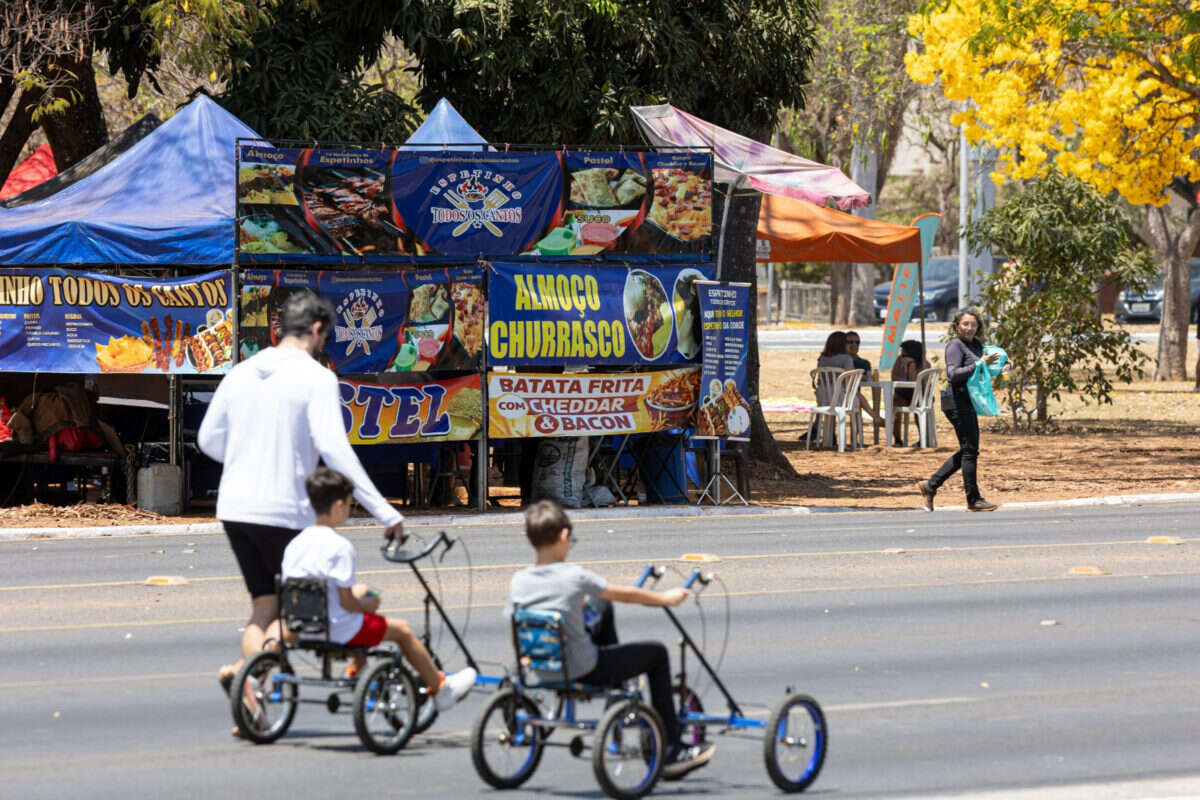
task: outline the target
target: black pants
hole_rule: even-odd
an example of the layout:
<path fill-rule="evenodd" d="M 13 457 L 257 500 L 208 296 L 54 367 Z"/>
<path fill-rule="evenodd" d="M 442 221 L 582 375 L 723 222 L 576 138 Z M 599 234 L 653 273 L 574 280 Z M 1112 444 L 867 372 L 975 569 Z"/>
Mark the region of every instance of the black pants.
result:
<path fill-rule="evenodd" d="M 592 638 L 599 648 L 598 660 L 594 670 L 578 680 L 584 683 L 616 687 L 626 680 L 646 673 L 651 695 L 651 704 L 662 719 L 665 727 L 666 746 L 670 747 L 679 742 L 681 731 L 673 701 L 668 650 L 662 643 L 649 641 L 618 644 L 612 604 L 607 602 L 599 621 L 592 627 Z"/>
<path fill-rule="evenodd" d="M 979 451 L 980 434 L 977 414 L 968 399 L 966 408 L 959 404 L 953 409 L 944 409 L 944 413 L 954 428 L 960 447 L 933 475 L 929 480 L 929 486 L 936 491 L 955 472 L 961 468 L 967 503 L 972 504 L 981 499 L 977 481 L 977 463 Z"/>

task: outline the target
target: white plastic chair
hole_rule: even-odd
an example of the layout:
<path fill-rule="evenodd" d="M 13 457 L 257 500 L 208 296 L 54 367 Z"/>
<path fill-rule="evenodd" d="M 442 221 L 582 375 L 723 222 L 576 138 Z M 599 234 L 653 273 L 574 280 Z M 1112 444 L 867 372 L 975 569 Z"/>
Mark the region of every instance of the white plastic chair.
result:
<path fill-rule="evenodd" d="M 909 419 L 908 414 L 912 414 L 916 420 L 919 436 L 919 447 L 936 447 L 935 412 L 939 369 L 929 368 L 920 371 L 916 377 L 913 395 L 910 405 L 894 407 L 894 412 L 903 414 L 903 442 L 907 445 Z"/>
<path fill-rule="evenodd" d="M 810 450 L 812 438 L 821 438 L 822 419 L 828 418 L 830 422 L 837 421 L 836 434 L 839 453 L 845 451 L 848 422 L 852 448 L 854 447 L 855 431 L 852 415 L 858 412 L 857 397 L 863 374 L 862 370 L 846 370 L 838 375 L 828 396 L 830 399 L 827 404 L 815 406 L 810 413 L 809 437 L 805 448 Z M 817 374 L 818 381 L 823 376 Z"/>

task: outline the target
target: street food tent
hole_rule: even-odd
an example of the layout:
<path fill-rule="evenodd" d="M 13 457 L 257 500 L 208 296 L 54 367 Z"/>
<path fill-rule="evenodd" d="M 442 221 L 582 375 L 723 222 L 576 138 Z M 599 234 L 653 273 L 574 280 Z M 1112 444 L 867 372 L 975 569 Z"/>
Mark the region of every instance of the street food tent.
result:
<path fill-rule="evenodd" d="M 231 236 L 235 205 L 233 158 L 236 139 L 256 136 L 254 131 L 202 94 L 132 147 L 88 177 L 43 200 L 15 208 L 0 210 L 0 265 L 100 264 L 178 266 L 229 265 L 233 259 L 234 243 Z"/>
<path fill-rule="evenodd" d="M 707 122 L 668 104 L 650 106 L 630 107 L 634 117 L 650 144 L 663 149 L 686 146 L 711 148 L 714 152 L 715 182 L 755 189 L 765 194 L 781 195 L 823 206 L 831 201 L 844 211 L 870 205 L 870 195 L 839 170 L 778 149 Z"/>
<path fill-rule="evenodd" d="M 762 199 L 757 231 L 759 262 L 802 262 L 915 263 L 921 260 L 920 230 L 916 227 L 899 225 L 853 215 L 788 197 L 765 194 Z"/>
<path fill-rule="evenodd" d="M 38 147 L 23 161 L 11 171 L 0 190 L 0 202 L 38 185 L 57 174 L 57 167 L 49 145 L 43 144 Z"/>
<path fill-rule="evenodd" d="M 486 141 L 457 111 L 449 101 L 442 97 L 419 127 L 406 141 L 406 145 L 443 146 L 452 145 L 447 149 L 488 149 Z"/>

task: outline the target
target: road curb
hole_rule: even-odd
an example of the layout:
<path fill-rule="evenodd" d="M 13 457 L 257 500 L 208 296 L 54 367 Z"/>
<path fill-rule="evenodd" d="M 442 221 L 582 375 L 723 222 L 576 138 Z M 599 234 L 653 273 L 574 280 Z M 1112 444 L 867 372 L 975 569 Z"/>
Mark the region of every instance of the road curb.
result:
<path fill-rule="evenodd" d="M 667 519 L 748 516 L 796 516 L 833 513 L 876 513 L 904 511 L 923 512 L 922 508 L 871 508 L 836 506 L 696 506 L 575 509 L 570 512 L 574 521 L 595 521 L 640 519 Z M 224 533 L 220 522 L 204 523 L 81 527 L 9 528 L 0 530 L 0 540 L 117 537 L 141 535 L 202 535 Z M 1002 503 L 998 511 L 1044 508 L 1135 505 L 1177 502 L 1200 502 L 1200 493 L 1122 495 L 1058 500 Z M 422 527 L 501 526 L 522 524 L 522 514 L 519 510 L 466 515 L 409 516 L 406 521 L 409 525 Z M 370 518 L 355 518 L 348 521 L 346 529 L 380 527 Z M 966 505 L 937 507 L 937 511 L 963 511 Z"/>

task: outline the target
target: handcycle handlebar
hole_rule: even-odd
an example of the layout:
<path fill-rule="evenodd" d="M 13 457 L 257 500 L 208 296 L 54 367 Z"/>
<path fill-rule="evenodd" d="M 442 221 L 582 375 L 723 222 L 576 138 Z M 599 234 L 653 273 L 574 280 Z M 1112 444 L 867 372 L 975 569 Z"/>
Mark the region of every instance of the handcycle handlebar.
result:
<path fill-rule="evenodd" d="M 443 529 L 423 550 L 417 551 L 408 550 L 400 548 L 408 538 L 407 533 L 399 541 L 389 540 L 381 546 L 381 551 L 385 559 L 397 563 L 412 563 L 428 556 L 436 549 L 444 543 L 443 557 L 453 547 L 455 540 L 447 535 Z"/>
<path fill-rule="evenodd" d="M 698 581 L 701 585 L 701 591 L 708 586 L 714 577 L 712 573 L 703 573 L 699 570 L 694 569 L 688 577 L 683 586 L 683 589 L 692 590 L 693 585 Z"/>
<path fill-rule="evenodd" d="M 642 588 L 648 579 L 652 577 L 656 583 L 665 572 L 665 567 L 655 565 L 651 564 L 646 566 L 635 584 L 636 588 Z"/>

